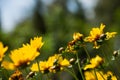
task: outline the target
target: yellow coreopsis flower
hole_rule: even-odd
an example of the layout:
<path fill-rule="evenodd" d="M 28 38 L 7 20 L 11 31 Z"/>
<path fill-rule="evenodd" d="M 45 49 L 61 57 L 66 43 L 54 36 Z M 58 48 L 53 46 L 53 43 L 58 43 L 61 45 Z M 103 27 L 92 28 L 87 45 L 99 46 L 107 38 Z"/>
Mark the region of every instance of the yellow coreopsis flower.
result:
<path fill-rule="evenodd" d="M 0 62 L 1 62 L 4 56 L 4 53 L 7 51 L 8 47 L 4 47 L 4 46 L 2 42 L 0 42 Z"/>
<path fill-rule="evenodd" d="M 55 54 L 55 55 L 49 57 L 47 61 L 40 61 L 38 64 L 39 64 L 39 68 L 38 67 L 37 63 L 33 64 L 31 68 L 32 71 L 38 71 L 38 69 L 40 69 L 41 72 L 44 73 L 50 71 L 48 72 L 52 72 L 55 73 L 57 69 L 58 70 L 64 68 L 62 67 L 70 66 L 70 62 L 66 59 L 62 59 L 64 58 L 59 54 Z"/>
<path fill-rule="evenodd" d="M 97 67 L 103 62 L 103 59 L 99 56 L 97 55 L 96 57 L 91 59 L 90 62 L 91 63 L 87 65 L 84 67 L 84 71 L 85 70 Z"/>
<path fill-rule="evenodd" d="M 86 71 L 84 72 L 85 80 L 96 80 L 95 73 L 94 75 L 93 71 Z M 96 72 L 97 78 L 98 79 L 99 77 L 99 80 L 104 80 L 98 72 Z M 100 71 L 100 73 L 101 73 L 101 72 Z"/>
<path fill-rule="evenodd" d="M 105 27 L 106 26 L 102 24 L 101 23 L 100 28 L 94 28 L 90 31 L 90 35 L 84 39 L 86 40 L 84 41 L 92 42 L 97 41 L 95 40 L 99 39 L 100 35 L 103 34 L 103 30 Z"/>
<path fill-rule="evenodd" d="M 36 38 L 30 42 L 32 43 L 30 44 L 25 44 L 27 45 L 23 44 L 23 47 L 19 48 L 20 49 L 16 49 L 10 52 L 12 53 L 9 55 L 12 61 L 13 62 L 9 62 L 14 65 L 15 68 L 22 67 L 20 66 L 25 66 L 29 65 L 31 61 L 33 61 L 36 57 L 40 55 L 40 51 L 39 53 L 37 49 L 39 48 L 40 49 L 43 44 L 41 41 L 41 37 L 39 38 L 40 37 Z M 7 67 L 4 63 L 1 65 L 4 65 L 2 66 L 6 68 Z M 9 69 L 8 67 L 7 69 Z M 40 45 L 37 45 L 38 44 Z"/>
<path fill-rule="evenodd" d="M 60 58 L 60 55 L 59 54 L 55 54 L 55 55 L 49 57 L 47 61 L 42 62 L 41 60 L 40 65 L 40 70 L 43 72 L 47 70 L 47 71 L 51 72 L 55 72 L 54 65 L 55 67 Z M 56 64 L 55 65 L 55 63 L 56 63 Z"/>
<path fill-rule="evenodd" d="M 43 74 L 45 71 L 49 71 L 49 67 L 50 67 L 48 62 L 46 61 L 41 61 L 38 63 L 34 63 L 30 69 L 32 70 L 30 71 L 34 71 L 38 72 L 40 70 Z"/>
<path fill-rule="evenodd" d="M 30 64 L 30 61 L 34 60 L 40 53 L 38 51 L 37 52 L 35 48 L 33 48 L 29 45 L 25 45 L 21 48 L 17 49 L 13 51 L 11 51 L 10 57 L 12 60 L 15 66 L 18 67 L 22 65 L 26 65 Z"/>
<path fill-rule="evenodd" d="M 101 42 L 100 43 L 105 40 L 107 40 L 115 36 L 116 32 L 113 32 L 109 33 L 111 32 L 104 33 L 104 31 L 103 31 L 105 27 L 106 26 L 102 24 L 101 23 L 100 28 L 92 28 L 91 32 L 90 30 L 90 35 L 83 40 L 86 42 L 93 42 L 94 46 L 95 47 L 92 47 L 97 49 L 101 46 L 97 43 Z"/>
<path fill-rule="evenodd" d="M 117 80 L 116 76 L 114 75 L 113 74 L 111 71 L 108 71 L 106 74 L 106 76 L 111 78 L 111 80 Z"/>
<path fill-rule="evenodd" d="M 85 78 L 87 80 L 96 80 L 96 78 L 97 77 L 98 80 L 117 80 L 116 76 L 113 75 L 112 72 L 108 71 L 107 73 L 103 73 L 102 71 L 96 71 L 96 75 L 97 76 L 95 78 L 95 74 L 93 70 L 89 70 L 91 71 L 86 71 L 84 72 Z"/>
<path fill-rule="evenodd" d="M 45 71 L 49 71 L 52 72 L 53 70 L 53 68 L 51 68 L 55 65 L 54 64 L 58 59 L 59 55 L 55 54 L 54 56 L 50 56 L 47 61 L 40 61 L 39 64 L 40 70 L 43 74 Z M 37 63 L 36 63 L 32 65 L 31 70 L 34 71 L 38 71 L 38 67 Z"/>

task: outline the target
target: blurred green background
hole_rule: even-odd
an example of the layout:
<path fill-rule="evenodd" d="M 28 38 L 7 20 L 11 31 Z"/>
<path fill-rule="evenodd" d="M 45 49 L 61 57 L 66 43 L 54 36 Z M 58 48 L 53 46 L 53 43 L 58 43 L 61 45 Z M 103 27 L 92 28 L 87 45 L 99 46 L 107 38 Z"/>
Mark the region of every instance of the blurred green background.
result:
<path fill-rule="evenodd" d="M 1 3 L 0 14 L 0 41 L 2 41 L 5 45 L 9 46 L 9 48 L 8 52 L 11 50 L 21 47 L 23 43 L 28 43 L 30 39 L 36 36 L 42 36 L 45 43 L 42 49 L 41 50 L 41 55 L 46 55 L 43 57 L 47 57 L 52 54 L 58 52 L 58 49 L 63 46 L 63 47 L 66 46 L 69 41 L 72 40 L 72 36 L 74 32 L 79 32 L 84 34 L 87 36 L 92 27 L 94 27 L 98 26 L 102 23 L 106 25 L 105 31 L 115 31 L 119 33 L 117 35 L 113 42 L 111 40 L 111 43 L 110 48 L 111 46 L 113 50 L 115 50 L 119 49 L 120 45 L 119 41 L 120 37 L 119 35 L 120 33 L 120 7 L 120 1 L 118 0 L 30 0 L 31 1 L 32 1 L 30 6 L 29 1 L 29 0 L 22 0 L 14 1 L 5 0 L 1 0 L 0 3 Z M 18 14 L 19 10 L 17 6 L 16 8 L 15 6 L 20 4 L 18 3 L 21 1 L 24 6 L 21 5 L 22 8 L 24 12 L 21 11 L 21 14 Z M 23 15 L 22 18 L 18 18 L 17 21 L 14 19 L 12 23 L 13 25 L 7 24 L 14 18 L 18 17 L 19 15 Z M 9 26 L 14 27 L 15 28 L 11 29 L 4 28 L 6 27 L 11 27 Z M 25 5 L 29 5 L 27 9 Z M 14 12 L 11 11 L 15 8 Z M 11 6 L 12 4 L 12 7 L 8 7 Z M 113 52 L 108 51 L 111 53 Z"/>
<path fill-rule="evenodd" d="M 88 35 L 92 27 L 94 27 L 98 26 L 102 23 L 106 25 L 106 31 L 117 31 L 119 36 L 120 30 L 119 32 L 120 20 L 120 4 L 119 6 L 120 1 L 118 0 L 104 0 L 106 1 L 100 0 L 53 0 L 48 0 L 50 1 L 44 0 L 31 0 L 26 3 L 27 1 L 17 1 L 1 0 L 0 22 L 0 40 L 4 42 L 4 44 L 5 44 L 9 46 L 9 50 L 20 47 L 22 44 L 27 42 L 32 38 L 35 36 L 43 36 L 43 39 L 45 42 L 44 48 L 46 53 L 54 53 L 59 47 L 64 46 L 68 43 L 67 42 L 71 40 L 74 32 L 78 32 Z M 119 47 L 118 43 L 116 41 L 115 48 L 116 49 L 120 48 Z M 19 18 L 21 14 L 22 16 L 23 14 L 22 18 Z M 22 2 L 21 5 L 18 3 Z M 30 5 L 26 7 L 25 5 L 29 5 L 28 4 Z M 30 2 L 31 1 L 31 4 L 29 4 Z M 20 5 L 18 6 L 15 5 Z M 19 19 L 14 19 L 17 18 Z M 15 25 L 10 25 L 13 24 Z M 10 22 L 11 20 L 11 24 Z"/>

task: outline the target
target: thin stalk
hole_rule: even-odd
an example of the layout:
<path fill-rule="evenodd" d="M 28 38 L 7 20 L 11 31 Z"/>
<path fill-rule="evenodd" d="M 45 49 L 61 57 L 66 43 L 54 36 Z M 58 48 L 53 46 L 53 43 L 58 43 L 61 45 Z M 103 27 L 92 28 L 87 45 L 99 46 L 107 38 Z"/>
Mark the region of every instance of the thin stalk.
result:
<path fill-rule="evenodd" d="M 95 68 L 94 71 L 94 72 L 96 80 L 98 80 Z"/>
<path fill-rule="evenodd" d="M 99 73 L 102 77 L 104 80 L 105 80 L 104 76 L 99 72 Z"/>
<path fill-rule="evenodd" d="M 66 68 L 64 69 L 71 74 L 75 79 L 75 80 L 79 80 L 76 76 L 76 75 L 71 72 L 71 71 Z"/>
<path fill-rule="evenodd" d="M 87 48 L 83 46 L 84 49 L 86 53 L 89 60 L 90 60 L 90 56 L 87 49 L 85 49 Z"/>
<path fill-rule="evenodd" d="M 79 71 L 81 75 L 83 80 L 85 80 L 82 70 L 80 66 L 78 55 L 76 52 L 77 62 L 79 63 L 77 63 L 79 70 Z"/>
<path fill-rule="evenodd" d="M 37 59 L 37 63 L 39 72 L 40 72 L 40 68 L 38 60 Z"/>
<path fill-rule="evenodd" d="M 38 69 L 40 74 L 42 74 L 40 72 L 40 68 L 38 60 L 37 59 Z M 42 80 L 42 76 L 40 75 L 40 80 Z"/>
<path fill-rule="evenodd" d="M 61 77 L 61 71 L 58 72 L 59 78 L 61 80 L 62 80 Z"/>

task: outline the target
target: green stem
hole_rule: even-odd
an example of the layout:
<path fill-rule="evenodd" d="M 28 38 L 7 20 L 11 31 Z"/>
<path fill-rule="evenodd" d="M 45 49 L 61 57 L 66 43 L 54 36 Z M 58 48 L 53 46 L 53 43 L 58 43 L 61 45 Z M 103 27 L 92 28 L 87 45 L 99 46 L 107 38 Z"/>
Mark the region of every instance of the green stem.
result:
<path fill-rule="evenodd" d="M 61 71 L 58 72 L 59 78 L 61 80 L 62 80 L 61 75 Z"/>
<path fill-rule="evenodd" d="M 79 71 L 81 75 L 83 80 L 85 80 L 82 70 L 80 66 L 78 55 L 76 52 L 77 62 L 77 66 L 78 64 Z"/>
<path fill-rule="evenodd" d="M 94 72 L 96 80 L 98 80 L 95 68 L 94 71 Z"/>
<path fill-rule="evenodd" d="M 104 80 L 105 80 L 104 76 L 99 72 L 99 73 L 102 77 Z"/>
<path fill-rule="evenodd" d="M 76 76 L 76 75 L 71 72 L 71 71 L 66 68 L 64 69 L 71 74 L 75 79 L 75 80 L 79 80 Z"/>
<path fill-rule="evenodd" d="M 86 53 L 89 60 L 90 60 L 90 56 L 87 49 L 85 49 L 87 48 L 83 46 L 84 49 Z"/>
<path fill-rule="evenodd" d="M 40 68 L 38 60 L 37 59 L 37 63 L 39 72 L 40 72 Z"/>
<path fill-rule="evenodd" d="M 40 78 L 40 80 L 42 80 L 41 72 L 40 71 L 40 67 L 38 59 L 37 61 L 38 67 Z"/>

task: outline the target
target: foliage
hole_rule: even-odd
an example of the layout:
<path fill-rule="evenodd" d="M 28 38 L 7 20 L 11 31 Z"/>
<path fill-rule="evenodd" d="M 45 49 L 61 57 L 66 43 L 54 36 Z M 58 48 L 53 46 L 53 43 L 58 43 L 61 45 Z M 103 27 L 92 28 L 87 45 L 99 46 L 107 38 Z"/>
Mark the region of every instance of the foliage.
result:
<path fill-rule="evenodd" d="M 119 59 L 118 60 L 119 54 L 119 50 L 114 51 L 108 48 L 108 50 L 104 51 L 104 46 L 108 45 L 110 43 L 106 43 L 118 33 L 116 32 L 106 32 L 104 31 L 105 25 L 101 24 L 100 27 L 96 27 L 91 30 L 89 35 L 86 37 L 85 35 L 78 32 L 75 32 L 73 35 L 73 40 L 69 41 L 66 47 L 60 47 L 58 51 L 54 53 L 52 54 L 54 55 L 49 55 L 47 59 L 43 58 L 45 59 L 39 58 L 45 55 L 42 54 L 46 54 L 41 51 L 41 50 L 43 46 L 48 46 L 42 39 L 42 37 L 35 37 L 29 41 L 30 43 L 23 44 L 23 46 L 19 48 L 12 50 L 9 51 L 11 52 L 7 55 L 5 55 L 5 53 L 7 49 L 7 47 L 4 47 L 3 43 L 1 41 L 0 54 L 1 55 L 0 58 L 1 58 L 0 65 L 1 68 L 0 69 L 1 76 L 0 76 L 2 79 L 17 80 L 37 80 L 35 79 L 44 80 L 50 80 L 54 79 L 54 75 L 57 74 L 62 74 L 62 72 L 66 72 L 70 74 L 71 75 L 73 79 L 78 80 L 82 79 L 83 80 L 115 80 L 119 79 L 119 75 L 115 72 L 117 68 L 119 73 L 119 69 L 118 66 L 113 67 L 112 63 L 113 64 L 114 62 L 116 66 L 118 64 L 116 63 Z M 93 53 L 90 53 L 88 49 L 91 49 L 96 52 Z M 9 60 L 8 60 L 4 57 L 9 57 Z M 112 54 L 111 54 L 108 52 L 113 52 Z M 4 73 L 4 71 L 7 71 L 7 73 Z M 61 78 L 60 75 L 59 78 Z M 66 79 L 68 78 L 63 78 Z"/>

